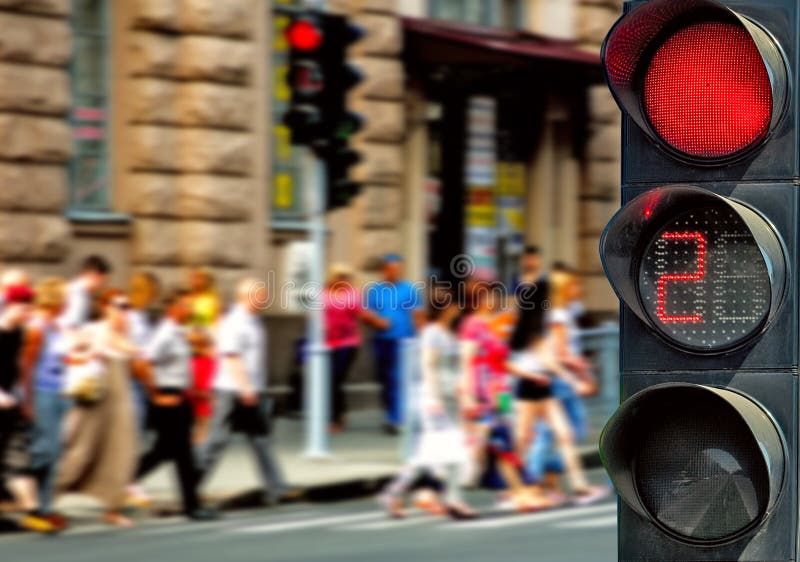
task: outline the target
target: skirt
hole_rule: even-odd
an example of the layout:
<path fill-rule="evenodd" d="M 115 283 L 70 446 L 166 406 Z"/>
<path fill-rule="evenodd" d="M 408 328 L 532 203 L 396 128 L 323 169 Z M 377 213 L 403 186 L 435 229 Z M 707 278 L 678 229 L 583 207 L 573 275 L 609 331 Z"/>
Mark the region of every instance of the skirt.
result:
<path fill-rule="evenodd" d="M 420 429 L 412 456 L 409 462 L 414 466 L 437 467 L 449 464 L 461 464 L 469 461 L 466 435 L 447 412 L 442 412 L 437 414 L 424 413 L 420 415 Z"/>
<path fill-rule="evenodd" d="M 89 405 L 74 405 L 68 413 L 65 423 L 65 443 L 57 481 L 57 491 L 64 493 L 69 492 L 89 495 L 104 503 L 110 510 L 123 507 L 126 495 L 126 487 L 134 479 L 138 450 L 135 410 L 130 382 L 130 367 L 128 361 L 113 359 L 105 363 L 105 394 L 99 402 Z"/>

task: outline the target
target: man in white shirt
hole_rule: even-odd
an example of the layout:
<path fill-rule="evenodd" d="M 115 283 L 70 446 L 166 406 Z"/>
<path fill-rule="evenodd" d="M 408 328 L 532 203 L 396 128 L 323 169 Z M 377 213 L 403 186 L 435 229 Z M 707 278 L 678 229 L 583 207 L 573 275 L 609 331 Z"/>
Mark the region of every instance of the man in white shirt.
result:
<path fill-rule="evenodd" d="M 264 284 L 249 278 L 239 282 L 236 289 L 236 303 L 223 318 L 219 326 L 217 347 L 218 363 L 214 384 L 215 397 L 214 412 L 208 439 L 199 452 L 199 464 L 204 476 L 208 475 L 228 444 L 233 431 L 244 433 L 257 460 L 265 488 L 266 498 L 269 503 L 274 503 L 287 495 L 287 486 L 276 458 L 272 450 L 269 435 L 269 421 L 261 407 L 261 396 L 266 385 L 265 366 L 265 353 L 267 338 L 259 313 L 260 303 L 266 302 Z"/>
<path fill-rule="evenodd" d="M 90 320 L 92 304 L 92 295 L 104 286 L 111 271 L 110 265 L 103 257 L 96 255 L 89 255 L 83 262 L 80 274 L 68 284 L 65 308 L 58 320 L 61 327 L 65 329 L 76 329 Z"/>
<path fill-rule="evenodd" d="M 151 366 L 148 384 L 151 402 L 150 423 L 156 434 L 156 439 L 151 449 L 142 456 L 135 478 L 139 481 L 166 460 L 175 462 L 182 495 L 184 513 L 190 520 L 201 521 L 216 519 L 216 513 L 201 508 L 196 487 L 197 483 L 191 436 L 193 421 L 192 407 L 187 396 L 191 383 L 191 351 L 182 325 L 191 313 L 187 292 L 176 291 L 165 299 L 165 316 L 157 327 L 145 350 L 146 359 Z M 134 485 L 130 491 L 135 496 L 143 496 L 138 485 Z"/>

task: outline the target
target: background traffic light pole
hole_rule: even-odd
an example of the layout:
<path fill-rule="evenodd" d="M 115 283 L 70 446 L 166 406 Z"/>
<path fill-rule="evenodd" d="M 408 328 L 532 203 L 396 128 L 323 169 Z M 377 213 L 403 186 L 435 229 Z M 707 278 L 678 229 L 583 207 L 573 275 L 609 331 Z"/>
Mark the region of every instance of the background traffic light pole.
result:
<path fill-rule="evenodd" d="M 312 252 L 309 270 L 312 291 L 306 296 L 309 313 L 305 366 L 306 455 L 310 457 L 325 457 L 330 454 L 327 427 L 329 416 L 330 356 L 325 341 L 323 299 L 325 284 L 325 256 L 326 212 L 346 204 L 359 192 L 360 184 L 349 179 L 349 168 L 360 161 L 359 154 L 349 147 L 349 140 L 362 126 L 361 116 L 347 111 L 347 92 L 362 80 L 360 72 L 347 63 L 347 48 L 361 37 L 362 29 L 351 24 L 345 16 L 324 12 L 322 0 L 308 0 L 292 15 L 292 22 L 285 32 L 290 49 L 290 63 L 287 80 L 292 92 L 291 106 L 283 118 L 291 130 L 292 144 L 307 146 L 302 152 L 302 167 L 305 176 L 304 191 L 311 232 Z"/>
<path fill-rule="evenodd" d="M 325 283 L 325 251 L 327 192 L 325 168 L 322 160 L 316 157 L 311 149 L 305 149 L 303 157 L 303 162 L 306 180 L 304 185 L 308 208 L 311 214 L 310 227 L 311 231 L 312 253 L 310 263 L 310 279 L 315 289 L 309 313 L 307 358 L 305 376 L 306 380 L 304 402 L 306 416 L 306 456 L 313 458 L 323 458 L 329 456 L 329 442 L 327 430 L 329 415 L 329 389 L 330 353 L 325 341 L 323 298 L 322 289 Z"/>

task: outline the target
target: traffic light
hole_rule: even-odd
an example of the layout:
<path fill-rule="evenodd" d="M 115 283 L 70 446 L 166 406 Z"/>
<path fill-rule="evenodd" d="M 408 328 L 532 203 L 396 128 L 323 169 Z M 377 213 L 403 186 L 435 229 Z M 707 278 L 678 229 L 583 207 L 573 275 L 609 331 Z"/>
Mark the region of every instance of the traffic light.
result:
<path fill-rule="evenodd" d="M 357 192 L 360 186 L 349 179 L 349 168 L 361 159 L 349 146 L 349 139 L 364 126 L 362 116 L 347 109 L 347 92 L 361 81 L 361 73 L 347 59 L 347 49 L 363 35 L 362 29 L 354 25 L 344 16 L 317 12 L 297 14 L 286 31 L 286 37 L 291 50 L 288 82 L 292 91 L 292 102 L 283 121 L 292 129 L 292 143 L 312 146 L 319 158 L 325 159 L 328 182 L 328 209 L 346 205 Z"/>
<path fill-rule="evenodd" d="M 283 119 L 285 124 L 290 128 L 293 144 L 310 144 L 323 133 L 322 108 L 326 79 L 322 63 L 324 54 L 323 44 L 325 40 L 320 14 L 309 12 L 295 16 L 285 32 L 287 42 L 290 48 L 287 81 L 291 91 L 291 104 Z"/>
<path fill-rule="evenodd" d="M 327 40 L 325 44 L 326 56 L 324 66 L 326 74 L 333 77 L 324 102 L 323 118 L 326 135 L 317 147 L 319 155 L 326 160 L 328 185 L 327 208 L 330 210 L 347 205 L 360 189 L 360 185 L 350 179 L 349 169 L 360 161 L 360 155 L 350 147 L 349 139 L 363 127 L 363 120 L 360 115 L 348 110 L 347 93 L 363 79 L 358 69 L 347 61 L 347 49 L 362 37 L 363 31 L 360 27 L 353 25 L 345 16 L 335 15 L 327 15 L 326 21 Z"/>
<path fill-rule="evenodd" d="M 621 302 L 621 405 L 605 427 L 599 444 L 603 462 L 619 494 L 619 559 L 624 561 L 797 560 L 798 550 L 798 292 L 797 276 L 798 206 L 797 184 L 800 177 L 797 95 L 789 78 L 798 72 L 798 5 L 794 0 L 653 0 L 626 3 L 625 13 L 608 34 L 601 53 L 607 82 L 623 114 L 622 209 L 612 218 L 601 239 L 600 252 L 606 274 Z"/>

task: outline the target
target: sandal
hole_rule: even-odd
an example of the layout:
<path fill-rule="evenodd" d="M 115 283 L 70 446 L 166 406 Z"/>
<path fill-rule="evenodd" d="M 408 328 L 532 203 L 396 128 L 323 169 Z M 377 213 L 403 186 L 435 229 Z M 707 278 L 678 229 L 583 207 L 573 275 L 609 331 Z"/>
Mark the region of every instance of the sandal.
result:
<path fill-rule="evenodd" d="M 396 519 L 402 519 L 408 516 L 403 507 L 403 503 L 401 499 L 392 496 L 388 494 L 382 494 L 376 498 L 376 500 L 380 506 L 384 509 L 391 518 Z"/>

